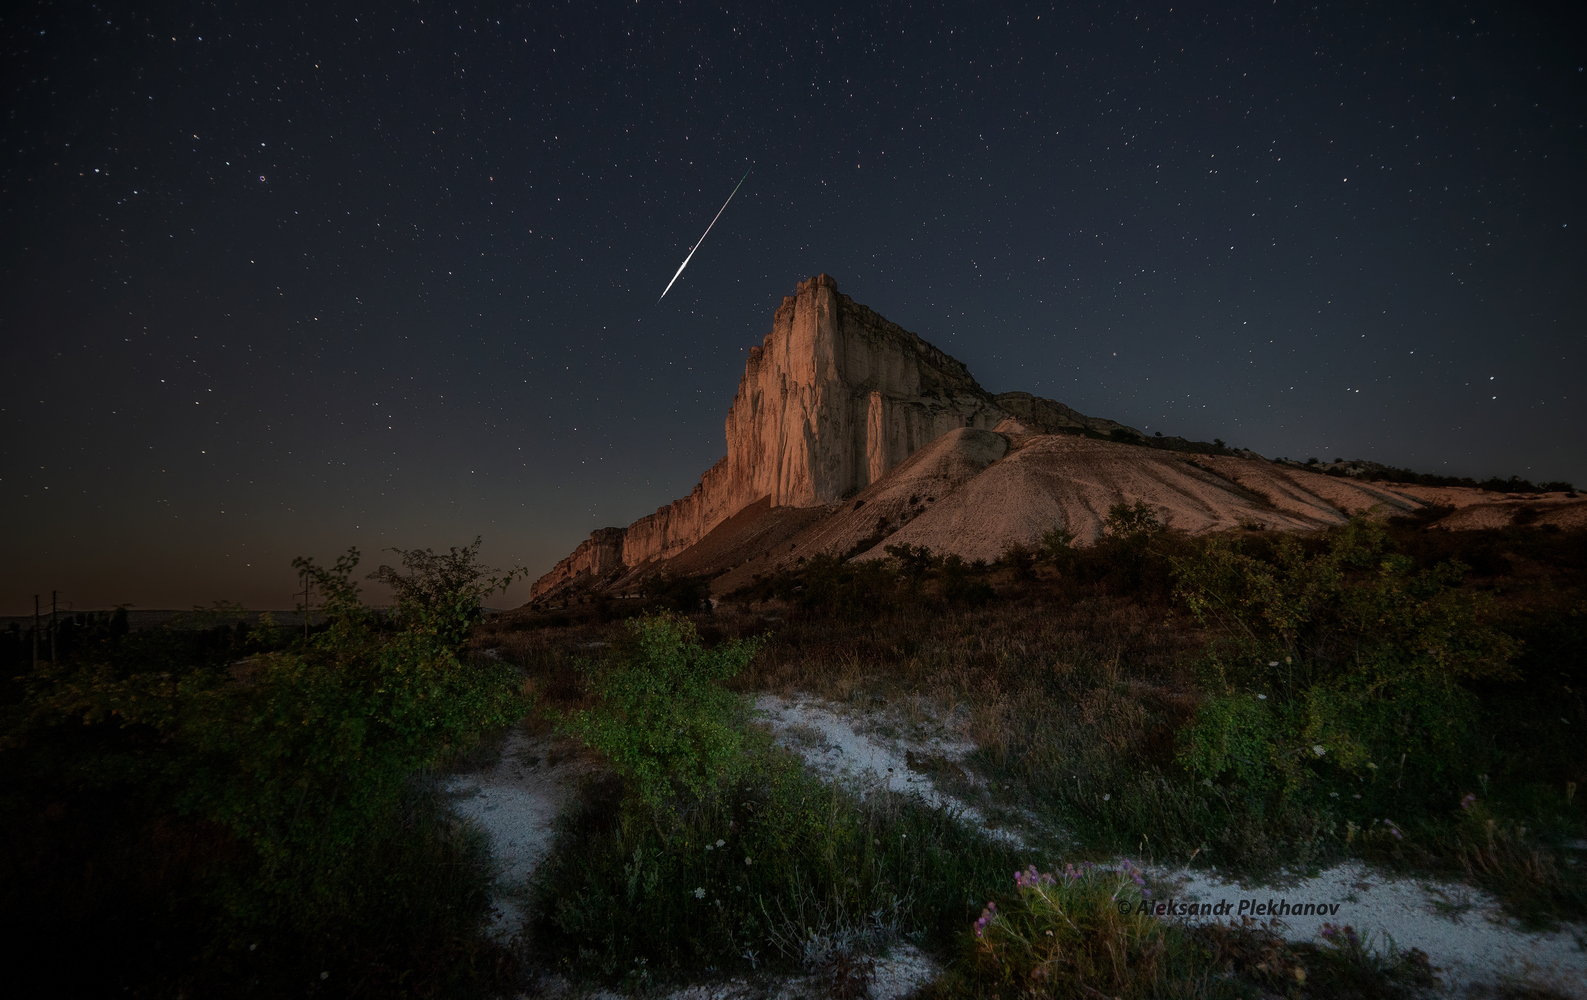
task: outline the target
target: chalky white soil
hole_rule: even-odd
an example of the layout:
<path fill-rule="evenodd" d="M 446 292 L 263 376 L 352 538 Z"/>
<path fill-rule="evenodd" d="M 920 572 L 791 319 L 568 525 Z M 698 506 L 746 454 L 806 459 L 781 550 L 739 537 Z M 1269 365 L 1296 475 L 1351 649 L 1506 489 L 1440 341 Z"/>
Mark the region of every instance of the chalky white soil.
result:
<path fill-rule="evenodd" d="M 1285 916 L 1280 930 L 1293 941 L 1313 938 L 1325 922 L 1351 926 L 1381 948 L 1391 940 L 1400 949 L 1420 948 L 1439 971 L 1441 995 L 1473 998 L 1502 983 L 1540 986 L 1587 1000 L 1587 929 L 1577 925 L 1551 933 L 1525 933 L 1504 918 L 1493 898 L 1464 884 L 1389 877 L 1357 863 L 1346 863 L 1309 878 L 1290 878 L 1281 886 L 1244 886 L 1223 881 L 1215 873 L 1160 868 L 1149 870 L 1160 897 L 1201 904 L 1227 900 L 1236 912 L 1241 901 L 1339 904 L 1337 913 L 1327 916 Z M 816 774 L 864 789 L 884 787 L 915 793 L 933 807 L 953 809 L 985 829 L 988 820 L 976 807 L 935 788 L 930 776 L 909 769 L 909 753 L 958 763 L 973 749 L 949 720 L 906 726 L 887 712 L 864 716 L 812 698 L 784 698 L 767 694 L 755 701 L 780 743 L 799 754 Z M 479 822 L 489 834 L 502 871 L 492 932 L 506 938 L 522 927 L 528 876 L 549 850 L 553 820 L 573 794 L 588 763 L 573 756 L 549 765 L 558 745 L 514 729 L 495 767 L 449 780 L 458 814 Z M 754 976 L 697 985 L 672 993 L 669 1000 L 790 1000 L 823 995 L 819 983 L 808 977 Z M 872 995 L 877 1000 L 898 1000 L 930 980 L 937 971 L 928 956 L 902 943 L 878 961 Z M 614 999 L 607 991 L 584 992 L 554 977 L 538 983 L 538 995 Z M 987 834 L 1022 844 L 1018 830 L 989 829 Z"/>
<path fill-rule="evenodd" d="M 1313 939 L 1326 923 L 1352 927 L 1381 949 L 1390 941 L 1403 950 L 1418 948 L 1427 953 L 1441 980 L 1441 992 L 1460 997 L 1478 988 L 1509 982 L 1549 987 L 1567 996 L 1587 996 L 1587 951 L 1583 951 L 1580 926 L 1551 933 L 1525 933 L 1505 918 L 1495 899 L 1480 890 L 1464 884 L 1389 877 L 1353 861 L 1282 887 L 1249 887 L 1221 881 L 1215 873 L 1159 870 L 1150 872 L 1155 882 L 1171 889 L 1158 895 L 1205 903 L 1229 902 L 1236 911 L 1242 900 L 1258 906 L 1278 902 L 1339 905 L 1336 915 L 1281 916 L 1283 936 L 1293 940 Z M 1185 917 L 1190 920 L 1229 918 L 1215 917 Z"/>
<path fill-rule="evenodd" d="M 524 920 L 529 876 L 550 850 L 554 820 L 573 795 L 579 778 L 589 769 L 588 761 L 577 755 L 566 741 L 528 735 L 516 726 L 510 732 L 496 765 L 480 772 L 451 776 L 444 787 L 454 796 L 453 810 L 460 816 L 478 823 L 489 835 L 499 872 L 490 933 L 502 941 L 520 932 Z"/>
<path fill-rule="evenodd" d="M 1326 922 L 1351 926 L 1382 949 L 1390 940 L 1401 949 L 1420 948 L 1440 971 L 1442 993 L 1458 997 L 1503 982 L 1547 986 L 1567 996 L 1587 997 L 1587 928 L 1569 927 L 1553 933 L 1528 933 L 1507 922 L 1495 900 L 1479 890 L 1463 884 L 1387 877 L 1356 862 L 1325 870 L 1316 877 L 1287 880 L 1284 888 L 1225 883 L 1214 873 L 1159 868 L 1149 872 L 1163 895 L 1185 902 L 1215 903 L 1226 899 L 1236 911 L 1241 901 L 1339 904 L 1336 915 L 1284 916 L 1283 934 L 1294 941 L 1312 939 Z M 756 702 L 785 744 L 800 753 L 811 767 L 828 778 L 887 782 L 892 788 L 916 791 L 931 805 L 957 808 L 973 823 L 983 819 L 975 807 L 937 792 L 928 777 L 908 770 L 907 751 L 935 753 L 961 761 L 974 747 L 952 733 L 952 726 L 923 739 L 888 738 L 892 720 L 859 717 L 814 700 L 787 700 L 765 694 Z M 1020 843 L 1017 831 L 1001 830 L 990 833 Z"/>

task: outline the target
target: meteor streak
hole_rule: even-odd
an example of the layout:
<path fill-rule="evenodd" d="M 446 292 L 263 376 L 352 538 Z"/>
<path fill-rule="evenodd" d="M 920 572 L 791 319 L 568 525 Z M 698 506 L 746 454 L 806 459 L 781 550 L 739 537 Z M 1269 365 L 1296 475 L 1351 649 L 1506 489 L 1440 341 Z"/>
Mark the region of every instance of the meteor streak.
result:
<path fill-rule="evenodd" d="M 746 173 L 735 188 L 716 215 L 701 238 L 691 249 L 688 255 L 664 290 L 661 297 L 658 299 L 658 303 L 663 299 L 667 293 L 687 266 L 694 253 L 702 243 L 731 200 L 746 179 L 750 170 L 746 170 Z"/>

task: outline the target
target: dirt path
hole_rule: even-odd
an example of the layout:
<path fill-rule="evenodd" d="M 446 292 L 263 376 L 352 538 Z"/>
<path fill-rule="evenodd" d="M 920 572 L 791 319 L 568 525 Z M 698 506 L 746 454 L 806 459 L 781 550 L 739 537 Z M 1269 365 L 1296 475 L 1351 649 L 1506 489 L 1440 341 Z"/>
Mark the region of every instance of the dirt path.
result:
<path fill-rule="evenodd" d="M 1270 902 L 1338 906 L 1328 915 L 1283 916 L 1283 933 L 1292 940 L 1312 939 L 1326 923 L 1349 925 L 1382 948 L 1391 940 L 1400 949 L 1421 948 L 1441 972 L 1440 994 L 1459 997 L 1502 982 L 1543 986 L 1570 997 L 1587 997 L 1587 928 L 1572 926 L 1553 933 L 1521 931 L 1504 917 L 1496 901 L 1478 889 L 1456 882 L 1388 877 L 1359 863 L 1346 863 L 1283 886 L 1241 886 L 1220 880 L 1216 873 L 1159 868 L 1150 872 L 1156 882 L 1172 887 L 1174 900 L 1213 904 L 1227 899 L 1233 912 L 1245 901 L 1250 909 Z M 784 745 L 799 753 L 814 770 L 831 780 L 884 781 L 894 789 L 916 791 L 931 806 L 957 808 L 974 823 L 983 819 L 975 807 L 935 789 L 929 775 L 910 770 L 909 759 L 937 755 L 960 762 L 974 749 L 947 726 L 921 738 L 902 739 L 888 733 L 899 728 L 883 716 L 859 716 L 818 700 L 763 695 L 756 701 Z M 990 830 L 988 834 L 1021 843 L 1017 830 Z"/>
<path fill-rule="evenodd" d="M 547 737 L 531 737 L 518 727 L 512 728 L 497 764 L 481 771 L 453 776 L 446 783 L 446 790 L 454 796 L 454 810 L 460 816 L 477 822 L 488 834 L 499 870 L 490 934 L 504 941 L 521 931 L 526 912 L 529 875 L 550 850 L 554 820 L 574 794 L 579 778 L 588 771 L 588 764 L 570 752 L 566 742 Z"/>
<path fill-rule="evenodd" d="M 1150 873 L 1179 903 L 1228 903 L 1235 917 L 1243 900 L 1249 908 L 1271 903 L 1336 907 L 1326 914 L 1284 915 L 1284 934 L 1294 940 L 1310 939 L 1327 923 L 1352 926 L 1375 944 L 1422 949 L 1440 971 L 1442 996 L 1474 996 L 1499 983 L 1548 987 L 1565 996 L 1587 998 L 1587 929 L 1575 925 L 1553 933 L 1524 932 L 1505 919 L 1492 897 L 1461 883 L 1387 877 L 1358 863 L 1349 863 L 1279 886 L 1242 886 L 1221 880 L 1216 873 L 1159 868 Z M 526 913 L 528 877 L 549 851 L 554 818 L 571 799 L 589 765 L 565 743 L 513 729 L 495 766 L 448 780 L 458 814 L 478 822 L 487 832 L 501 869 L 491 932 L 505 940 L 520 931 Z M 911 761 L 962 761 L 974 747 L 945 725 L 904 738 L 884 715 L 859 716 L 815 699 L 762 695 L 755 702 L 779 740 L 825 779 L 913 792 L 933 807 L 957 809 L 971 822 L 986 824 L 981 811 L 935 786 L 932 775 L 911 767 Z M 758 976 L 690 987 L 672 994 L 670 1000 L 782 1000 L 819 995 L 818 984 L 808 977 Z M 876 1000 L 895 1000 L 906 995 L 936 975 L 931 959 L 910 946 L 899 946 L 877 963 Z M 540 986 L 547 995 L 615 998 L 615 993 L 578 991 L 565 982 L 546 980 Z M 989 835 L 1021 843 L 1017 830 L 988 830 Z"/>

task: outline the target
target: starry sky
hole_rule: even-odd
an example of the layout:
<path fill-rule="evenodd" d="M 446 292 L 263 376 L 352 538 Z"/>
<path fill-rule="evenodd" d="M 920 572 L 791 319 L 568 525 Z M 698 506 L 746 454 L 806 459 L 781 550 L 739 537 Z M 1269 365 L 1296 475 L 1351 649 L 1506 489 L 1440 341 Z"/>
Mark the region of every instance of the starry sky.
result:
<path fill-rule="evenodd" d="M 263 609 L 292 606 L 292 557 L 361 548 L 371 569 L 387 546 L 447 548 L 483 535 L 486 562 L 544 572 L 594 527 L 625 524 L 686 493 L 724 450 L 722 424 L 746 356 L 798 279 L 825 270 L 845 292 L 961 359 L 989 391 L 1024 389 L 1151 431 L 1227 441 L 1272 456 L 1365 458 L 1445 474 L 1587 481 L 1587 35 L 1576 5 L 1451 3 L 829 4 L 273 2 L 91 5 L 20 3 L 0 14 L 5 109 L 0 134 L 0 517 L 0 614 L 31 612 L 32 594 L 57 589 L 76 607 L 181 607 L 225 598 Z M 751 174 L 665 301 L 657 297 L 745 169 Z M 493 604 L 526 600 L 526 583 Z"/>

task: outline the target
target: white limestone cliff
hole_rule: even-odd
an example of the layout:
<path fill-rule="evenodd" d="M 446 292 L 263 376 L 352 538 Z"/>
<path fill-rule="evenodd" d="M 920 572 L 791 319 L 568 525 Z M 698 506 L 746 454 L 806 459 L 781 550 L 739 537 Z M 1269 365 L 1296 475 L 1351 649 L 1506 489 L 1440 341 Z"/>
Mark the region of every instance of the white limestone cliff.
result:
<path fill-rule="evenodd" d="M 838 291 L 834 278 L 822 273 L 799 284 L 795 296 L 785 297 L 762 344 L 752 349 L 726 421 L 727 456 L 707 471 L 691 494 L 624 528 L 602 528 L 532 586 L 532 599 L 568 583 L 604 578 L 680 553 L 739 510 L 765 497 L 772 506 L 810 507 L 831 504 L 877 480 L 924 445 L 955 428 L 991 429 L 1010 416 L 958 361 Z"/>

